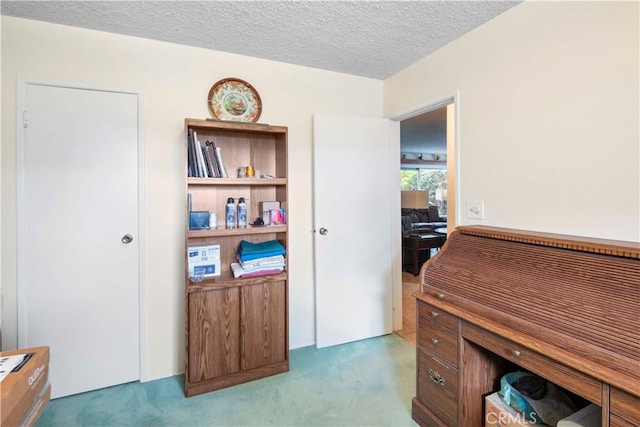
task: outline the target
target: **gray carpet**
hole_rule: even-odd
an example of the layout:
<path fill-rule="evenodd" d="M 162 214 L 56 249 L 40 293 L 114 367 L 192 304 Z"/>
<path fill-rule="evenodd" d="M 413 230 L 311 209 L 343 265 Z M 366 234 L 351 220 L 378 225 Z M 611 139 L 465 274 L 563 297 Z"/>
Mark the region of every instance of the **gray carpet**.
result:
<path fill-rule="evenodd" d="M 131 383 L 52 400 L 36 426 L 291 426 L 416 426 L 411 417 L 411 399 L 415 394 L 415 346 L 395 334 L 322 349 L 307 347 L 290 351 L 290 372 L 186 399 L 183 393 L 183 377 L 179 376 L 143 383 Z"/>

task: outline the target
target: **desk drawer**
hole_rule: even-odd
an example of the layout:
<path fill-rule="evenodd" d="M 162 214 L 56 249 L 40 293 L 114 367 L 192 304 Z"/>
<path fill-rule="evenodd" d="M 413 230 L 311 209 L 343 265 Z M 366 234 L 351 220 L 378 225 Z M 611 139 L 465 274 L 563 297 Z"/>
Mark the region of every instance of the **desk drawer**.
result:
<path fill-rule="evenodd" d="M 609 427 L 638 427 L 640 424 L 636 423 L 633 423 L 617 415 L 612 413 L 610 416 L 610 420 Z"/>
<path fill-rule="evenodd" d="M 457 367 L 457 351 L 458 319 L 452 315 L 427 304 L 419 301 L 418 312 L 418 330 L 417 335 L 418 345 L 431 352 L 444 360 Z"/>
<path fill-rule="evenodd" d="M 610 392 L 610 411 L 615 414 L 633 423 L 632 425 L 640 425 L 640 398 L 639 398 L 617 388 L 611 387 Z M 624 423 L 619 425 L 625 425 Z"/>
<path fill-rule="evenodd" d="M 424 427 L 452 427 L 447 425 L 446 425 L 438 418 L 428 409 L 415 397 L 412 400 L 412 418 L 419 426 Z"/>
<path fill-rule="evenodd" d="M 602 406 L 601 397 L 601 382 L 574 369 L 553 360 L 541 354 L 508 340 L 467 322 L 463 320 L 461 328 L 461 333 L 464 339 L 471 341 L 507 360 L 516 364 L 538 375 L 547 379 L 557 385 L 575 393 L 587 399 L 598 406 Z"/>
<path fill-rule="evenodd" d="M 458 378 L 456 369 L 448 366 L 421 349 L 418 349 L 418 376 L 417 397 L 419 401 L 443 422 L 446 426 L 453 426 L 457 425 L 457 408 Z"/>

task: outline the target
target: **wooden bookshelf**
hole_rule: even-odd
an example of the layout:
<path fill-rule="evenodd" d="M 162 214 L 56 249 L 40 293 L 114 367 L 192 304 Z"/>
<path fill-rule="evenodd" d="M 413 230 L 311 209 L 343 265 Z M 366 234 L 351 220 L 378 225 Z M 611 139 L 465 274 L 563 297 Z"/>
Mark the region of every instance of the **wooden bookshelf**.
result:
<path fill-rule="evenodd" d="M 237 249 L 242 239 L 254 243 L 277 240 L 288 249 L 288 228 L 286 224 L 271 226 L 225 229 L 225 206 L 228 198 L 233 197 L 236 203 L 241 196 L 246 200 L 249 222 L 263 216 L 259 210 L 260 202 L 269 201 L 286 202 L 288 190 L 287 165 L 287 127 L 279 126 L 213 121 L 198 119 L 185 119 L 185 202 L 190 198 L 192 211 L 207 211 L 217 213 L 218 220 L 217 229 L 188 230 L 188 206 L 186 202 L 185 259 L 185 396 L 191 396 L 288 371 L 289 367 L 288 316 L 288 275 L 286 270 L 280 274 L 246 278 L 235 278 L 229 265 L 237 260 Z M 198 142 L 213 141 L 220 150 L 228 176 L 224 178 L 189 177 L 189 131 L 197 131 Z M 220 275 L 199 281 L 188 277 L 187 247 L 220 245 Z M 251 164 L 255 170 L 274 178 L 237 178 L 236 170 Z"/>

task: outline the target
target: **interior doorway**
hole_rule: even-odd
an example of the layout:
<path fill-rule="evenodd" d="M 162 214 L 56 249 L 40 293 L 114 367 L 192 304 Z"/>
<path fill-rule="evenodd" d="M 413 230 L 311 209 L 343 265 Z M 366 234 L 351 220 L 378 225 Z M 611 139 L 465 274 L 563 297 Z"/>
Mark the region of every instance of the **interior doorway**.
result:
<path fill-rule="evenodd" d="M 454 230 L 457 222 L 456 203 L 456 181 L 457 171 L 456 146 L 457 110 L 455 101 L 456 95 L 443 100 L 418 107 L 395 118 L 400 121 L 401 134 L 400 139 L 400 148 L 401 156 L 399 163 L 401 171 L 414 170 L 413 174 L 402 174 L 405 180 L 415 180 L 413 185 L 409 186 L 405 182 L 401 182 L 401 188 L 410 187 L 411 190 L 423 190 L 427 192 L 425 209 L 430 205 L 436 205 L 440 215 L 438 229 L 442 232 L 442 223 L 444 219 L 447 234 Z M 398 335 L 415 344 L 415 299 L 410 294 L 420 289 L 421 277 L 402 271 L 402 329 L 395 331 Z M 403 234 L 412 232 L 413 223 L 423 222 L 424 218 L 407 223 L 406 218 L 400 218 L 403 225 Z M 432 256 L 439 249 L 432 249 Z M 428 226 L 421 229 L 428 230 Z"/>

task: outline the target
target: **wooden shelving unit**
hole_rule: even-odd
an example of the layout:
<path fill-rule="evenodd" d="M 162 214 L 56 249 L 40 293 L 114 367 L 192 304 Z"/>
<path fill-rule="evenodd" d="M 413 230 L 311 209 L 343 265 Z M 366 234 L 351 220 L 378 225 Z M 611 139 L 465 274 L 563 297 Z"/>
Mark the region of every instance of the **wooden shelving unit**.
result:
<path fill-rule="evenodd" d="M 279 126 L 212 121 L 197 119 L 185 119 L 185 201 L 191 194 L 191 210 L 217 212 L 219 228 L 206 230 L 185 230 L 185 396 L 191 396 L 284 372 L 289 371 L 288 314 L 288 275 L 286 271 L 276 275 L 245 278 L 234 278 L 229 264 L 237 260 L 236 252 L 240 241 L 245 240 L 255 243 L 276 239 L 288 249 L 288 226 L 284 225 L 230 229 L 224 229 L 224 215 L 227 198 L 232 196 L 236 202 L 241 197 L 245 197 L 250 221 L 260 216 L 259 203 L 265 201 L 287 201 L 287 127 Z M 211 140 L 220 148 L 229 178 L 188 178 L 188 132 L 195 129 L 199 141 Z M 221 275 L 197 282 L 189 279 L 186 255 L 188 246 L 220 245 Z M 252 165 L 256 170 L 275 178 L 235 178 L 237 168 Z"/>

